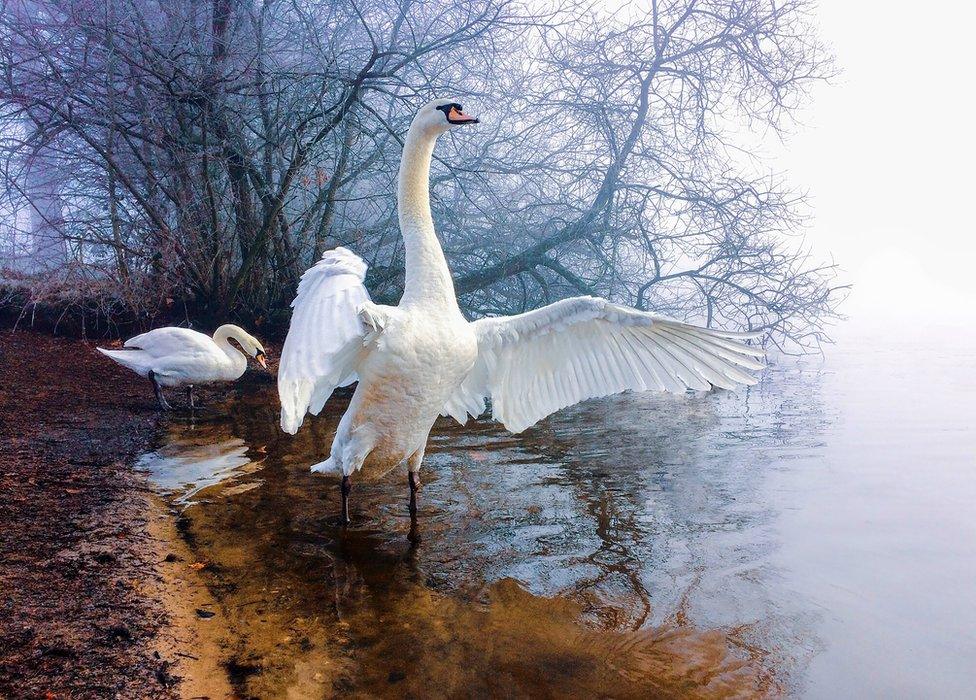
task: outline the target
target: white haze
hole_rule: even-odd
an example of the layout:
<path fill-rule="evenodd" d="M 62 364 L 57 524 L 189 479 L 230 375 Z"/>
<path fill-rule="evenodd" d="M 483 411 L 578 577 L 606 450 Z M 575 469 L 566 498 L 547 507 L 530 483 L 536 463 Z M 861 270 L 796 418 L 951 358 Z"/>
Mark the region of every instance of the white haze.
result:
<path fill-rule="evenodd" d="M 974 8 L 960 3 L 856 2 L 822 0 L 817 13 L 822 38 L 833 47 L 841 74 L 829 84 L 816 89 L 795 133 L 774 157 L 773 168 L 785 172 L 791 184 L 808 192 L 814 220 L 806 238 L 816 254 L 831 254 L 855 287 L 842 310 L 859 324 L 875 325 L 898 320 L 898 327 L 921 321 L 955 325 L 969 322 L 976 314 L 976 250 L 973 208 L 973 164 L 976 160 L 976 137 L 973 132 L 973 64 L 970 33 L 976 16 Z"/>

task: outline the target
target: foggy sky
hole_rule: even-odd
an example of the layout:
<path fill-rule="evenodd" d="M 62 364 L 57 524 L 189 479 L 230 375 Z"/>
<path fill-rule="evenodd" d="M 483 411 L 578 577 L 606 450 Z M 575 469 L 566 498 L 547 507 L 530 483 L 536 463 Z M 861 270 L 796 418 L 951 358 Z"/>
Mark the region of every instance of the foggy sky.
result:
<path fill-rule="evenodd" d="M 841 75 L 830 84 L 816 88 L 810 104 L 801 114 L 802 123 L 782 149 L 773 145 L 774 169 L 785 172 L 791 184 L 809 193 L 814 221 L 806 237 L 815 253 L 832 254 L 856 288 L 842 310 L 860 322 L 924 316 L 936 321 L 958 321 L 976 316 L 976 251 L 974 217 L 973 169 L 976 162 L 976 138 L 973 133 L 974 67 L 971 44 L 976 10 L 959 3 L 863 2 L 822 0 L 818 12 L 822 38 L 833 47 Z"/>

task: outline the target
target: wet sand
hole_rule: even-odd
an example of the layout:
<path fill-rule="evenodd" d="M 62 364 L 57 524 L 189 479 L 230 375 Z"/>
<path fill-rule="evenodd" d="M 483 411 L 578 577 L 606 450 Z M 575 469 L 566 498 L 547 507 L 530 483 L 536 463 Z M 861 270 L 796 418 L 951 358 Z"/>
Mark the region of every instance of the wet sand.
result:
<path fill-rule="evenodd" d="M 180 698 L 234 698 L 227 671 L 223 664 L 229 633 L 223 619 L 215 614 L 218 605 L 200 572 L 207 564 L 197 560 L 179 533 L 174 515 L 160 499 L 155 499 L 152 519 L 148 529 L 154 541 L 158 543 L 157 576 L 147 583 L 144 593 L 161 604 L 166 614 L 166 624 L 158 631 L 154 641 L 154 651 L 167 663 L 167 671 L 175 681 L 173 688 Z"/>
<path fill-rule="evenodd" d="M 205 688 L 226 695 L 225 675 L 212 654 L 192 650 L 208 648 L 195 615 L 196 606 L 213 603 L 177 533 L 167 507 L 132 468 L 133 461 L 156 438 L 159 418 L 148 385 L 93 351 L 93 344 L 29 332 L 0 329 L 0 638 L 0 697 L 187 697 L 179 676 L 207 678 Z"/>

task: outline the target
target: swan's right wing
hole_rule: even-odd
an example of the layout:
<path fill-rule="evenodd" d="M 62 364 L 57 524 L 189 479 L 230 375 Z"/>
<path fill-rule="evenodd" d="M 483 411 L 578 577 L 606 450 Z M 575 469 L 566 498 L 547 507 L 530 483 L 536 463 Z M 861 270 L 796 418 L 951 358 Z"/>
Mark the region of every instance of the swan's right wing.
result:
<path fill-rule="evenodd" d="M 336 388 L 354 383 L 359 362 L 366 350 L 364 346 L 365 328 L 358 311 L 370 298 L 363 284 L 367 267 L 364 261 L 347 249 L 341 247 L 324 253 L 320 261 L 303 274 L 293 306 L 294 310 L 286 339 L 282 349 L 278 375 L 278 390 L 281 406 L 281 428 L 294 435 L 302 424 L 306 412 L 317 415 Z"/>

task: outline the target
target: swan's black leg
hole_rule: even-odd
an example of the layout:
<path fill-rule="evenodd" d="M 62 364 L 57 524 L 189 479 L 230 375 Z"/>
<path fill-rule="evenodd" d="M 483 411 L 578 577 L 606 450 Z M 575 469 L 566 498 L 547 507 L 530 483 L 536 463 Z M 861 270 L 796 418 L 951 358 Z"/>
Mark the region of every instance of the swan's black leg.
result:
<path fill-rule="evenodd" d="M 343 526 L 348 525 L 350 521 L 348 507 L 348 499 L 351 488 L 351 484 L 348 475 L 343 475 L 340 489 L 341 495 L 342 511 L 340 521 Z"/>
<path fill-rule="evenodd" d="M 187 385 L 187 396 L 190 409 L 193 410 L 196 408 L 195 406 L 193 390 L 193 385 Z"/>
<path fill-rule="evenodd" d="M 418 473 L 411 471 L 408 474 L 408 481 L 410 492 L 409 510 L 412 521 L 415 521 L 417 516 L 417 492 L 421 486 Z"/>
<path fill-rule="evenodd" d="M 410 530 L 408 534 L 408 538 L 413 546 L 417 546 L 420 540 L 417 517 L 417 492 L 421 487 L 419 472 L 424 455 L 424 449 L 422 448 L 413 453 L 407 460 L 408 474 L 408 481 L 410 493 L 409 511 L 411 520 Z"/>
<path fill-rule="evenodd" d="M 420 543 L 420 537 L 418 528 L 417 511 L 417 492 L 421 486 L 418 472 L 408 471 L 408 481 L 410 493 L 409 511 L 411 520 L 410 530 L 408 534 L 408 539 L 414 547 Z"/>
<path fill-rule="evenodd" d="M 157 401 L 162 410 L 171 410 L 171 407 L 163 394 L 161 386 L 156 379 L 155 374 L 151 369 L 148 374 L 148 376 L 153 386 Z"/>

